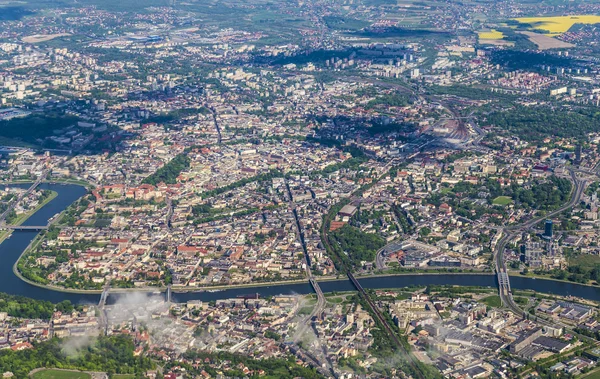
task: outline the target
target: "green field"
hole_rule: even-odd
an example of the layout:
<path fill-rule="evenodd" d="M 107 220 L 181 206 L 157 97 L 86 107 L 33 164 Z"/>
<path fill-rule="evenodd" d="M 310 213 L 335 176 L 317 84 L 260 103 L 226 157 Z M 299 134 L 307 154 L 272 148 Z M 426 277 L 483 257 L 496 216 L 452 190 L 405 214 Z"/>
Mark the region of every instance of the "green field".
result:
<path fill-rule="evenodd" d="M 575 265 L 587 267 L 592 267 L 597 264 L 600 264 L 600 256 L 588 254 L 581 254 L 576 256 L 568 258 L 569 265 Z"/>
<path fill-rule="evenodd" d="M 582 377 L 580 378 L 591 379 L 600 379 L 600 370 L 597 370 L 592 372 L 587 375 L 580 376 Z"/>
<path fill-rule="evenodd" d="M 301 315 L 310 315 L 314 308 L 314 306 L 307 306 L 299 309 L 298 314 Z"/>
<path fill-rule="evenodd" d="M 90 379 L 91 377 L 89 374 L 81 372 L 69 371 L 58 370 L 52 369 L 46 369 L 48 370 L 39 371 L 33 375 L 33 379 Z"/>
<path fill-rule="evenodd" d="M 19 147 L 32 148 L 37 148 L 40 146 L 33 144 L 24 142 L 20 140 L 0 136 L 0 145 L 5 146 Z"/>
<path fill-rule="evenodd" d="M 512 203 L 512 199 L 510 197 L 506 196 L 498 196 L 498 197 L 494 199 L 492 203 L 495 205 L 501 205 L 505 206 L 510 204 Z"/>
<path fill-rule="evenodd" d="M 484 303 L 489 306 L 498 308 L 501 307 L 501 300 L 499 296 L 498 295 L 494 295 L 482 299 L 480 300 L 483 304 Z"/>

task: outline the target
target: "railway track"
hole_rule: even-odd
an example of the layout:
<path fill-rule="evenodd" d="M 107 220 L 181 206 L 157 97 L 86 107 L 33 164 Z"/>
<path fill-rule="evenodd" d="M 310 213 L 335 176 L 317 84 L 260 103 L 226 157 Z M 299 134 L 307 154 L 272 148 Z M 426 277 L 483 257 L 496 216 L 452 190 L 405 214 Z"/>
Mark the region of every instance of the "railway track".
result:
<path fill-rule="evenodd" d="M 411 367 L 414 373 L 417 378 L 425 378 L 425 376 L 418 364 L 416 358 L 411 353 L 402 343 L 396 334 L 396 333 L 389 325 L 379 309 L 373 302 L 368 294 L 354 276 L 349 272 L 347 275 L 351 282 L 367 303 L 376 317 L 398 348 L 405 353 L 408 358 L 407 362 Z"/>
<path fill-rule="evenodd" d="M 372 312 L 380 323 L 399 350 L 407 356 L 407 363 L 411 368 L 415 378 L 425 378 L 425 376 L 415 357 L 411 353 L 402 343 L 393 329 L 389 325 L 369 295 L 347 267 L 343 267 L 343 269 L 347 274 L 350 281 L 367 303 Z M 335 254 L 335 250 L 331 246 L 328 237 L 325 222 L 322 223 L 322 239 L 326 246 L 327 250 Z M 342 261 L 339 262 L 343 265 Z"/>

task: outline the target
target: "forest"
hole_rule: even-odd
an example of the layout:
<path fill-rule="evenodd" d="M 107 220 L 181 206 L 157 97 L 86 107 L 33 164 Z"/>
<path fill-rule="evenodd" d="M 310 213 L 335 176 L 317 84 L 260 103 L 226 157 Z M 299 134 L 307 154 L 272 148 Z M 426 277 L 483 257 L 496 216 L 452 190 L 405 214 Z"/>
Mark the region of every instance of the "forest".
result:
<path fill-rule="evenodd" d="M 519 51 L 510 49 L 512 50 L 494 50 L 491 55 L 491 60 L 493 64 L 499 64 L 510 70 L 535 69 L 541 69 L 541 65 L 549 65 L 555 67 L 571 67 L 581 63 L 579 61 L 569 58 L 559 56 L 555 54 L 541 53 L 533 51 Z"/>
<path fill-rule="evenodd" d="M 312 368 L 300 366 L 295 362 L 295 358 L 291 356 L 287 359 L 282 358 L 256 359 L 244 355 L 234 354 L 225 351 L 214 353 L 195 351 L 189 351 L 184 354 L 184 358 L 188 360 L 195 360 L 204 364 L 192 366 L 193 365 L 172 362 L 166 366 L 177 366 L 184 367 L 187 372 L 198 374 L 204 370 L 213 377 L 219 377 L 218 374 L 221 370 L 226 377 L 237 377 L 241 378 L 245 377 L 267 379 L 291 379 L 295 378 L 318 379 L 323 377 Z M 241 371 L 238 366 L 241 364 L 256 372 L 253 375 L 248 375 Z M 215 368 L 227 362 L 230 368 L 225 370 Z M 256 371 L 264 370 L 264 374 L 260 375 Z"/>
<path fill-rule="evenodd" d="M 166 123 L 181 119 L 192 116 L 200 114 L 210 114 L 211 112 L 208 108 L 204 107 L 198 108 L 187 108 L 175 110 L 168 113 L 163 114 L 159 114 L 149 118 L 146 122 L 153 122 L 163 124 L 161 123 Z"/>
<path fill-rule="evenodd" d="M 488 204 L 492 204 L 493 199 L 502 196 L 510 197 L 514 202 L 516 207 L 523 207 L 531 209 L 548 210 L 556 209 L 569 200 L 572 184 L 568 179 L 551 176 L 546 180 L 537 179 L 533 181 L 527 186 L 522 186 L 514 183 L 509 186 L 502 187 L 498 181 L 490 179 L 479 185 L 475 185 L 468 182 L 459 182 L 453 187 L 452 192 L 447 195 L 451 198 L 455 196 L 459 199 L 462 198 L 477 198 L 481 192 L 489 193 L 488 200 Z"/>
<path fill-rule="evenodd" d="M 409 105 L 413 103 L 408 96 L 404 95 L 400 93 L 389 93 L 391 94 L 386 94 L 379 96 L 372 100 L 367 103 L 365 107 L 366 109 L 370 109 L 374 108 L 378 106 L 385 106 L 385 108 L 390 107 L 403 107 Z"/>
<path fill-rule="evenodd" d="M 190 158 L 184 153 L 178 155 L 169 162 L 159 169 L 154 173 L 144 179 L 143 183 L 147 184 L 156 185 L 162 182 L 169 184 L 173 184 L 177 183 L 177 178 L 179 174 L 190 166 Z"/>
<path fill-rule="evenodd" d="M 354 266 L 360 266 L 362 261 L 373 262 L 375 259 L 377 251 L 385 245 L 385 240 L 376 234 L 364 232 L 357 228 L 345 224 L 342 228 L 336 230 L 330 234 L 332 242 L 339 244 L 343 252 L 347 253 L 347 257 L 350 263 Z"/>
<path fill-rule="evenodd" d="M 74 351 L 65 352 L 66 340 L 54 339 L 35 344 L 33 349 L 28 349 L 17 351 L 13 351 L 9 349 L 0 350 L 0 366 L 3 372 L 10 371 L 15 375 L 16 379 L 27 378 L 30 371 L 39 367 L 74 369 L 106 372 L 110 375 L 115 374 L 130 374 L 143 373 L 155 367 L 154 363 L 148 358 L 140 356 L 134 356 L 134 344 L 130 337 L 123 335 L 115 335 L 108 337 L 99 337 L 90 341 L 90 345 L 84 346 Z"/>
<path fill-rule="evenodd" d="M 251 177 L 245 178 L 232 183 L 231 184 L 208 191 L 202 193 L 202 198 L 207 198 L 215 196 L 231 190 L 237 188 L 238 188 L 250 183 L 255 182 L 261 183 L 265 181 L 269 181 L 274 178 L 283 177 L 283 173 L 279 171 L 275 170 L 270 170 L 269 172 Z"/>
<path fill-rule="evenodd" d="M 7 7 L 3 7 L 0 13 L 0 21 L 7 20 L 19 20 L 24 17 L 33 14 L 33 12 L 21 6 L 11 6 Z"/>
<path fill-rule="evenodd" d="M 55 310 L 68 313 L 73 310 L 73 305 L 67 300 L 57 304 L 56 305 L 48 301 L 37 300 L 21 296 L 10 295 L 5 293 L 0 293 L 0 312 L 7 312 L 8 316 L 15 317 L 33 319 L 50 319 Z"/>
<path fill-rule="evenodd" d="M 482 123 L 494 126 L 500 130 L 507 131 L 516 136 L 524 140 L 531 142 L 540 142 L 549 136 L 564 138 L 574 138 L 581 139 L 585 138 L 588 133 L 597 131 L 600 120 L 600 113 L 597 109 L 587 108 L 580 108 L 566 109 L 562 107 L 558 108 L 543 106 L 532 107 L 516 106 L 508 110 L 492 112 L 486 116 Z"/>
<path fill-rule="evenodd" d="M 77 118 L 72 116 L 48 115 L 41 116 L 35 115 L 31 115 L 23 118 L 16 118 L 9 120 L 0 121 L 0 136 L 10 138 L 16 139 L 33 144 L 39 144 L 38 139 L 43 139 L 46 137 L 52 136 L 54 132 L 77 123 Z"/>

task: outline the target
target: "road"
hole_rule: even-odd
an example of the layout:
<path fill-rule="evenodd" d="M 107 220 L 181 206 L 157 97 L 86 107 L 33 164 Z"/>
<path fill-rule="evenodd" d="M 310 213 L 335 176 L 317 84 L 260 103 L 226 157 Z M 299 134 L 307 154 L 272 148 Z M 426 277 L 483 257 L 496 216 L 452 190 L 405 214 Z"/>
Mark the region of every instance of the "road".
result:
<path fill-rule="evenodd" d="M 383 253 L 388 250 L 389 247 L 393 245 L 399 245 L 403 243 L 401 242 L 404 238 L 400 237 L 387 244 L 376 252 L 376 268 L 379 270 L 383 270 L 387 268 L 387 266 L 385 262 L 385 258 Z"/>
<path fill-rule="evenodd" d="M 217 143 L 220 145 L 222 142 L 222 136 L 219 124 L 217 118 L 217 113 L 215 109 L 211 107 L 208 108 L 211 110 L 215 127 L 217 134 Z"/>
<path fill-rule="evenodd" d="M 504 251 L 507 243 L 515 238 L 519 234 L 530 229 L 543 220 L 552 217 L 577 204 L 581 201 L 581 197 L 587 185 L 587 181 L 578 178 L 574 169 L 569 169 L 571 177 L 574 187 L 571 199 L 568 203 L 557 209 L 543 216 L 532 219 L 520 225 L 507 228 L 501 229 L 501 233 L 505 233 L 503 237 L 498 241 L 495 251 L 495 258 L 496 272 L 498 277 L 499 293 L 502 303 L 515 313 L 526 318 L 526 313 L 515 303 L 510 286 L 510 279 L 507 273 L 506 264 L 504 257 Z M 536 321 L 544 324 L 543 320 L 536 317 Z"/>
<path fill-rule="evenodd" d="M 167 203 L 168 212 L 167 210 L 166 221 L 167 227 L 171 232 L 172 228 L 172 223 L 171 225 L 172 217 L 174 212 L 174 208 L 172 203 L 172 199 L 169 197 L 168 196 L 166 201 Z"/>
<path fill-rule="evenodd" d="M 325 297 L 318 283 L 312 274 L 310 260 L 306 246 L 305 240 L 297 210 L 297 206 L 293 199 L 292 192 L 286 178 L 285 185 L 289 199 L 289 204 L 295 220 L 296 229 L 299 241 L 302 247 L 304 256 L 306 275 L 317 296 L 317 302 L 310 314 L 305 317 L 301 320 L 293 338 L 293 342 L 297 344 L 301 340 L 303 339 L 307 332 L 311 327 L 311 322 L 312 318 L 321 314 L 325 306 L 326 302 Z M 334 374 L 333 366 L 327 356 L 326 346 L 321 343 L 317 337 L 315 341 L 316 342 L 318 351 L 322 352 L 323 356 L 321 360 L 332 375 Z"/>
<path fill-rule="evenodd" d="M 310 315 L 305 320 L 305 325 L 315 316 L 320 314 L 325 305 L 325 297 L 318 283 L 312 275 L 310 258 L 308 254 L 300 221 L 297 210 L 297 206 L 294 202 L 289 184 L 286 178 L 285 184 L 289 199 L 289 203 L 295 220 L 296 229 L 299 241 L 302 247 L 304 256 L 306 276 L 317 295 L 317 303 Z"/>

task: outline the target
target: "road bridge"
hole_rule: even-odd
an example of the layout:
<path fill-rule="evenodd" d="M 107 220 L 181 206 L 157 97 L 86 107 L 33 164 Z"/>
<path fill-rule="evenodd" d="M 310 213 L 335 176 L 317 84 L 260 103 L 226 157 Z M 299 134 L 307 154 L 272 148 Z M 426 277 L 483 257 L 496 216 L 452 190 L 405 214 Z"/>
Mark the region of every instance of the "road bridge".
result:
<path fill-rule="evenodd" d="M 29 230 L 38 231 L 46 230 L 50 227 L 48 225 L 44 226 L 29 226 L 17 225 L 13 225 L 1 224 L 0 228 L 5 229 L 19 231 L 31 231 Z"/>
<path fill-rule="evenodd" d="M 100 300 L 98 305 L 101 309 L 102 308 L 105 306 L 107 298 L 108 298 L 110 287 L 111 286 L 107 283 L 104 287 L 103 291 L 101 294 Z"/>
<path fill-rule="evenodd" d="M 569 171 L 574 188 L 571 194 L 571 200 L 566 204 L 559 208 L 540 217 L 535 218 L 513 227 L 501 229 L 500 233 L 506 233 L 497 243 L 495 251 L 495 263 L 499 289 L 499 294 L 502 304 L 509 308 L 513 312 L 523 317 L 527 317 L 527 315 L 516 303 L 513 298 L 510 283 L 510 278 L 507 272 L 506 263 L 504 257 L 505 248 L 509 241 L 513 240 L 517 235 L 526 231 L 532 228 L 543 220 L 554 216 L 574 206 L 579 203 L 587 185 L 587 181 L 578 178 L 575 170 L 571 169 Z M 544 324 L 544 321 L 540 321 L 539 317 L 532 317 L 537 321 Z"/>
<path fill-rule="evenodd" d="M 106 303 L 109 293 L 110 287 L 110 283 L 106 283 L 102 292 L 98 306 L 99 314 L 99 325 L 101 330 L 102 330 L 105 336 L 108 332 L 108 316 L 105 307 Z"/>

